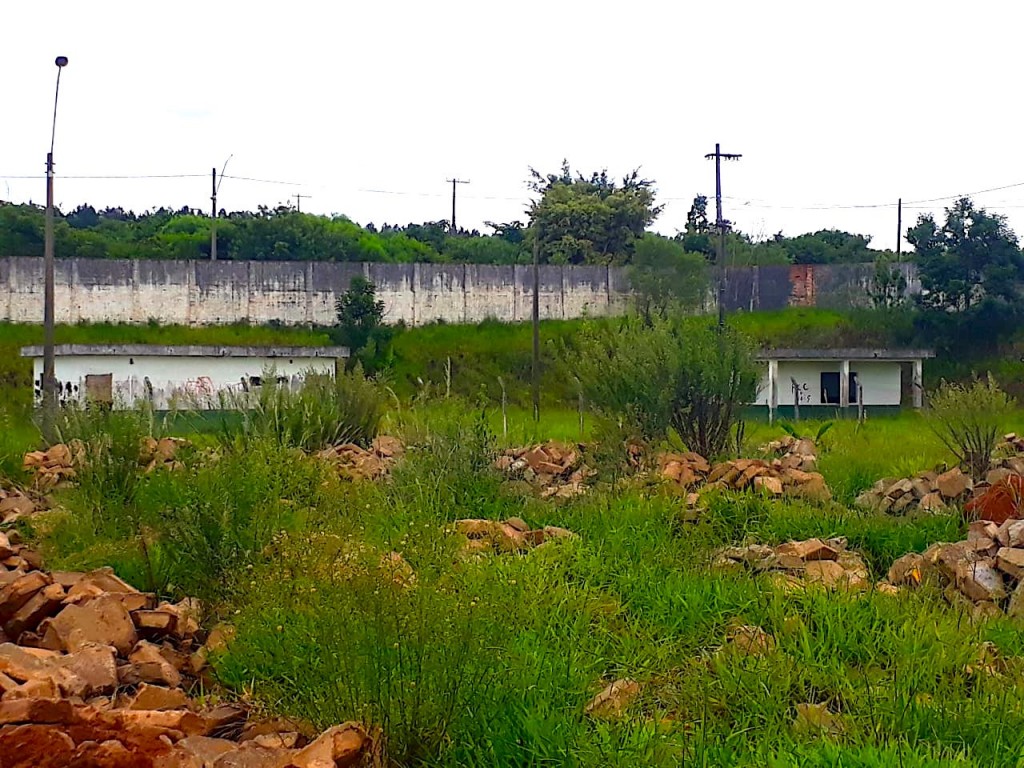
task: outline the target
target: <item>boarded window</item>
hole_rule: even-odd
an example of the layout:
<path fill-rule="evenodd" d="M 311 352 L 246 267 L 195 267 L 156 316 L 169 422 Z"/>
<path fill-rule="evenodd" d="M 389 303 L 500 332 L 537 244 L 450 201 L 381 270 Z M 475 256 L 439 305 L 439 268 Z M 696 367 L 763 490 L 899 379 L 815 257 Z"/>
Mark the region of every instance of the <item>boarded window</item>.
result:
<path fill-rule="evenodd" d="M 86 397 L 89 401 L 104 404 L 112 404 L 113 400 L 112 378 L 112 374 L 94 374 L 86 375 L 85 380 L 85 389 Z"/>

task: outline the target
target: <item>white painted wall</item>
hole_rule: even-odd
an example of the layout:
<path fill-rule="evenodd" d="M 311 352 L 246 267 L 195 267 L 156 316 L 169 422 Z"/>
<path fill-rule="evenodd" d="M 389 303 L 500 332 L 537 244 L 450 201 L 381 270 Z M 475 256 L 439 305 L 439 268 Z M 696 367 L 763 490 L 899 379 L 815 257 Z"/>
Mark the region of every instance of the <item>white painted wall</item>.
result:
<path fill-rule="evenodd" d="M 783 360 L 778 362 L 777 403 L 781 406 L 792 406 L 794 402 L 791 378 L 796 379 L 800 389 L 800 405 L 822 405 L 821 372 L 840 372 L 840 361 L 789 361 Z M 850 373 L 856 373 L 863 388 L 865 405 L 896 406 L 901 405 L 901 363 L 893 361 L 850 361 Z M 756 404 L 767 405 L 767 362 L 763 362 L 764 369 Z M 851 390 L 851 405 L 853 395 Z"/>
<path fill-rule="evenodd" d="M 62 388 L 61 400 L 79 400 L 85 396 L 87 375 L 112 374 L 115 407 L 129 407 L 147 395 L 145 381 L 147 376 L 152 386 L 154 407 L 159 410 L 187 407 L 206 409 L 218 407 L 220 393 L 244 391 L 242 380 L 251 377 L 262 377 L 264 370 L 273 367 L 278 377 L 287 377 L 292 388 L 299 386 L 305 374 L 310 371 L 334 376 L 336 362 L 333 358 L 298 357 L 294 358 L 185 356 L 56 356 L 55 375 Z M 37 401 L 40 397 L 43 360 L 36 357 L 33 362 L 33 380 Z"/>

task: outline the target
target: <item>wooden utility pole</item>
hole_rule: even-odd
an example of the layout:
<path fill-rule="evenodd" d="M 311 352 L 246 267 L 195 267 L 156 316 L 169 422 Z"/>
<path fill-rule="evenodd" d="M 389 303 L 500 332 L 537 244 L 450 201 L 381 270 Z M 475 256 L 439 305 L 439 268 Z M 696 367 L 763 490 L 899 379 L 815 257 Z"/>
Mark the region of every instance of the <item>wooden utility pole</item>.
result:
<path fill-rule="evenodd" d="M 705 159 L 715 158 L 716 175 L 716 227 L 718 231 L 718 240 L 716 252 L 716 257 L 719 327 L 724 329 L 725 317 L 725 266 L 724 262 L 725 250 L 725 233 L 731 223 L 723 217 L 721 182 L 721 160 L 737 160 L 741 158 L 741 154 L 721 153 L 720 144 L 716 143 L 715 152 L 706 154 Z"/>
<path fill-rule="evenodd" d="M 898 198 L 897 221 L 897 235 L 896 248 L 897 262 L 901 263 L 901 251 L 902 229 L 902 198 Z"/>
<path fill-rule="evenodd" d="M 212 190 L 211 199 L 212 203 L 211 220 L 211 261 L 217 261 L 217 256 L 216 219 L 217 217 L 217 193 L 218 189 L 216 168 L 212 167 Z"/>
<path fill-rule="evenodd" d="M 532 395 L 534 418 L 535 422 L 539 422 L 540 410 L 540 346 L 539 323 L 539 239 L 535 229 L 533 247 L 533 285 L 532 318 L 533 340 L 532 375 Z"/>
<path fill-rule="evenodd" d="M 452 209 L 450 234 L 456 235 L 458 231 L 456 224 L 456 184 L 467 184 L 471 182 L 468 180 L 462 180 L 453 177 L 453 178 L 446 180 L 452 184 Z"/>
<path fill-rule="evenodd" d="M 211 261 L 217 261 L 217 244 L 216 231 L 217 209 L 217 196 L 219 189 L 219 185 L 222 181 L 228 163 L 233 155 L 229 155 L 222 169 L 220 182 L 218 180 L 216 168 L 212 168 L 212 190 L 211 199 L 212 203 L 211 222 Z"/>
<path fill-rule="evenodd" d="M 301 199 L 304 198 L 308 199 L 311 198 L 311 195 L 301 194 L 295 194 L 296 202 L 296 211 L 301 214 Z"/>

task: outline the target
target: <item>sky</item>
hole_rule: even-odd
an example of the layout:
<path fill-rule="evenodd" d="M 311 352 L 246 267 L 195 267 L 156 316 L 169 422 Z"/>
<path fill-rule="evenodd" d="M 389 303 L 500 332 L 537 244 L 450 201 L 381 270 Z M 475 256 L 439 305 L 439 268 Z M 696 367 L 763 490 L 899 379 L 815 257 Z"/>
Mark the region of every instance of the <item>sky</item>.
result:
<path fill-rule="evenodd" d="M 225 168 L 217 206 L 230 211 L 297 202 L 304 212 L 345 215 L 362 224 L 423 222 L 450 218 L 452 176 L 470 181 L 458 186 L 457 224 L 486 230 L 484 222 L 526 219 L 529 168 L 555 173 L 566 158 L 574 169 L 624 175 L 636 168 L 653 181 L 665 209 L 652 228 L 667 235 L 681 229 L 695 194 L 714 196 L 714 163 L 704 158 L 716 145 L 743 158 L 723 165 L 724 216 L 754 238 L 835 228 L 871 235 L 873 248 L 893 248 L 897 237 L 896 200 L 904 199 L 904 230 L 923 212 L 941 213 L 952 197 L 973 192 L 977 203 L 1001 214 L 1024 237 L 1024 144 L 1019 139 L 1016 85 L 1024 4 L 1003 0 L 830 0 L 764 0 L 581 2 L 574 0 L 309 2 L 140 2 L 60 0 L 27 3 L 8 1 L 0 23 L 0 200 L 45 202 L 44 166 L 50 138 L 57 54 L 69 57 L 60 81 L 55 140 L 55 201 L 65 211 L 81 203 L 143 210 L 160 206 L 210 208 L 211 168 Z"/>

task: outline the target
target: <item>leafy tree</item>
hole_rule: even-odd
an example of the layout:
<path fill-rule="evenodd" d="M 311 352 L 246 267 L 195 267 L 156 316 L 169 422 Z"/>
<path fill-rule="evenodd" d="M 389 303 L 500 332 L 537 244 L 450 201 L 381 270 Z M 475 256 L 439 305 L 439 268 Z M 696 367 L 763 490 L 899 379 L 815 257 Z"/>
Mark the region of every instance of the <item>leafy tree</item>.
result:
<path fill-rule="evenodd" d="M 969 198 L 962 198 L 946 209 L 946 222 L 940 227 L 931 214 L 920 215 L 917 225 L 907 231 L 907 239 L 914 246 L 923 291 L 919 298 L 921 305 L 927 309 L 958 313 L 968 313 L 986 299 L 1012 309 L 1022 296 L 1022 279 L 1024 264 L 1015 234 L 1009 228 L 1004 217 L 976 207 Z"/>
<path fill-rule="evenodd" d="M 661 212 L 662 207 L 654 204 L 653 181 L 640 178 L 638 171 L 634 171 L 617 184 L 605 171 L 595 172 L 588 177 L 581 174 L 574 175 L 566 161 L 559 174 L 543 175 L 531 168 L 531 189 L 541 195 L 530 207 L 530 222 L 534 236 L 539 239 L 541 260 L 548 263 L 587 264 L 627 264 L 631 258 L 634 243 Z"/>
<path fill-rule="evenodd" d="M 707 262 L 702 254 L 687 253 L 679 242 L 648 232 L 636 242 L 633 259 L 628 268 L 629 279 L 636 298 L 638 312 L 649 325 L 654 315 L 666 317 L 671 310 L 685 311 L 698 306 L 707 291 L 708 283 Z"/>
<path fill-rule="evenodd" d="M 393 335 L 393 330 L 384 324 L 385 305 L 383 301 L 376 299 L 374 283 L 361 276 L 356 276 L 352 280 L 347 291 L 338 298 L 336 305 L 338 323 L 334 335 L 337 341 L 350 349 L 350 356 L 347 364 L 350 369 L 358 362 L 368 374 L 376 373 L 387 360 Z"/>
<path fill-rule="evenodd" d="M 869 293 L 872 304 L 875 308 L 892 308 L 900 306 L 904 303 L 907 286 L 907 281 L 904 274 L 887 254 L 882 254 L 875 259 L 875 270 L 869 288 Z"/>

